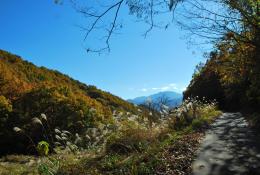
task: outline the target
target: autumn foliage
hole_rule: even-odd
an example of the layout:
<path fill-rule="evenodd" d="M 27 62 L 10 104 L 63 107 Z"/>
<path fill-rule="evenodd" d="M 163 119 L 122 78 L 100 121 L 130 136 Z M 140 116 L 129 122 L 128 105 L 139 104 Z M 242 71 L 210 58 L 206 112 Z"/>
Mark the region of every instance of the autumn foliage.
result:
<path fill-rule="evenodd" d="M 0 50 L 0 114 L 1 124 L 0 132 L 1 138 L 0 143 L 1 149 L 0 154 L 11 152 L 29 152 L 28 144 L 26 139 L 13 133 L 11 129 L 15 126 L 20 126 L 24 129 L 28 130 L 34 140 L 39 141 L 44 137 L 41 134 L 42 132 L 30 126 L 31 118 L 40 116 L 43 113 L 50 117 L 49 120 L 50 127 L 58 127 L 61 129 L 67 129 L 75 133 L 82 133 L 86 128 L 96 126 L 102 124 L 113 123 L 112 112 L 113 110 L 122 111 L 128 111 L 133 113 L 133 114 L 138 112 L 135 106 L 109 93 L 100 90 L 93 86 L 89 86 L 79 82 L 57 71 L 51 70 L 44 67 L 38 67 L 27 61 L 22 60 L 20 57 L 9 53 L 5 51 Z M 90 111 L 95 109 L 95 113 Z"/>

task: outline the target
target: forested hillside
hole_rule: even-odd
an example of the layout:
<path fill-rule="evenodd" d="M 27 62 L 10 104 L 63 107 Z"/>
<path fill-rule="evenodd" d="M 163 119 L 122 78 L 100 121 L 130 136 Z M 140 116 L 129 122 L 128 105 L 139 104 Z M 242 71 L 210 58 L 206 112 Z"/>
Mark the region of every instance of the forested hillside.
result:
<path fill-rule="evenodd" d="M 192 96 L 206 97 L 208 99 L 217 99 L 222 109 L 231 110 L 245 110 L 253 112 L 259 112 L 260 106 L 260 52 L 259 54 L 260 45 L 259 1 L 246 1 L 243 3 L 239 1 L 235 2 L 229 3 L 229 9 L 236 11 L 241 15 L 238 17 L 241 24 L 240 32 L 227 32 L 222 38 L 215 42 L 214 50 L 209 53 L 207 57 L 207 63 L 203 66 L 198 66 L 194 74 L 189 86 L 184 94 L 185 98 Z"/>
<path fill-rule="evenodd" d="M 130 112 L 134 114 L 138 113 L 137 108 L 133 105 L 107 92 L 102 91 L 93 86 L 89 86 L 79 82 L 59 72 L 42 67 L 38 67 L 29 62 L 25 61 L 18 56 L 14 55 L 0 49 L 0 121 L 0 134 L 1 138 L 0 143 L 1 148 L 0 153 L 1 154 L 8 152 L 22 152 L 26 151 L 25 144 L 18 145 L 16 136 L 11 129 L 16 126 L 20 126 L 30 131 L 30 133 L 35 133 L 33 137 L 37 140 L 41 140 L 43 136 L 38 133 L 31 130 L 30 122 L 33 117 L 38 117 L 43 113 L 50 117 L 48 122 L 51 128 L 55 126 L 61 129 L 65 129 L 72 131 L 75 133 L 82 133 L 88 127 L 92 127 L 104 124 L 113 123 L 112 115 L 113 111 Z"/>
<path fill-rule="evenodd" d="M 117 174 L 121 172 L 125 174 L 175 174 L 179 172 L 186 174 L 192 172 L 191 163 L 195 155 L 195 151 L 199 145 L 199 140 L 202 136 L 201 131 L 208 127 L 221 113 L 218 109 L 214 101 L 209 102 L 201 101 L 196 98 L 190 98 L 186 100 L 177 108 L 172 109 L 165 107 L 160 113 L 148 107 L 136 106 L 106 92 L 101 91 L 93 86 L 88 86 L 58 72 L 39 67 L 5 51 L 0 51 L 0 75 L 1 79 L 0 94 L 0 148 L 0 174 L 82 174 Z M 183 157 L 177 161 L 172 157 Z"/>

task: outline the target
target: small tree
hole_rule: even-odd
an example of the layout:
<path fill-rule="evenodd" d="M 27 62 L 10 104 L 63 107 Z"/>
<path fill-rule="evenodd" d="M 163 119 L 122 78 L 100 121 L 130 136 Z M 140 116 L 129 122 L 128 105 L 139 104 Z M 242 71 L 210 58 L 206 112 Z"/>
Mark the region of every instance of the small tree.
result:
<path fill-rule="evenodd" d="M 147 98 L 144 104 L 143 105 L 147 110 L 148 108 L 148 112 L 147 116 L 149 123 L 149 125 L 151 128 L 156 119 L 155 115 L 156 109 L 156 105 L 153 101 L 152 98 Z"/>
<path fill-rule="evenodd" d="M 5 96 L 0 96 L 0 128 L 2 129 L 6 129 L 5 127 L 5 123 L 7 122 L 9 115 L 12 111 L 12 106 L 9 100 L 4 97 Z"/>
<path fill-rule="evenodd" d="M 168 115 L 170 108 L 169 108 L 171 100 L 165 95 L 162 96 L 158 98 L 157 99 L 157 107 L 160 113 L 164 115 Z"/>

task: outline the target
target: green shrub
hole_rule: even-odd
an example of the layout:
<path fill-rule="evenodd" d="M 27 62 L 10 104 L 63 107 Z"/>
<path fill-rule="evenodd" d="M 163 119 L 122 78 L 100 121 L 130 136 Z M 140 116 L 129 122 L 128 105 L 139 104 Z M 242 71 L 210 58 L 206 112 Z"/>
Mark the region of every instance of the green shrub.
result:
<path fill-rule="evenodd" d="M 148 175 L 155 174 L 155 170 L 158 166 L 163 164 L 162 160 L 158 158 L 156 152 L 149 152 L 151 153 L 146 153 L 137 155 L 130 161 L 126 164 L 124 166 L 125 174 L 142 175 Z"/>
<path fill-rule="evenodd" d="M 174 118 L 173 116 L 170 120 L 169 118 L 168 124 L 169 128 L 175 130 L 180 130 L 184 128 L 188 125 L 187 120 L 186 121 L 185 117 L 181 116 L 183 117 L 178 118 L 174 116 Z"/>
<path fill-rule="evenodd" d="M 9 115 L 12 111 L 12 105 L 10 101 L 5 97 L 0 95 L 0 128 L 1 126 L 0 131 L 6 129 L 5 126 L 6 128 L 5 124 L 7 123 L 9 116 Z"/>
<path fill-rule="evenodd" d="M 49 152 L 49 145 L 46 141 L 42 141 L 38 143 L 37 147 L 37 151 L 39 155 L 43 156 L 47 156 Z"/>
<path fill-rule="evenodd" d="M 202 127 L 207 125 L 207 121 L 203 118 L 198 118 L 193 120 L 191 125 L 194 130 L 197 130 L 202 128 Z"/>
<path fill-rule="evenodd" d="M 150 165 L 143 162 L 141 163 L 140 164 L 137 168 L 137 174 L 144 175 L 148 175 L 152 173 L 152 167 L 148 166 Z"/>
<path fill-rule="evenodd" d="M 57 174 L 58 171 L 60 167 L 60 161 L 57 159 L 53 158 L 49 158 L 47 159 L 42 163 L 38 166 L 38 173 L 41 175 L 53 175 Z"/>
<path fill-rule="evenodd" d="M 143 129 L 129 129 L 122 132 L 112 135 L 108 140 L 106 146 L 106 151 L 108 152 L 112 152 L 120 154 L 125 154 L 133 152 L 140 152 L 146 149 L 149 145 L 151 143 L 157 140 L 156 139 L 155 133 L 154 133 L 151 131 Z"/>
<path fill-rule="evenodd" d="M 12 112 L 12 106 L 10 102 L 6 97 L 1 95 L 0 98 L 0 112 L 1 114 L 5 113 Z"/>
<path fill-rule="evenodd" d="M 109 154 L 107 155 L 103 158 L 101 162 L 101 166 L 103 170 L 110 170 L 116 168 L 116 166 L 120 159 L 119 155 L 115 154 Z"/>

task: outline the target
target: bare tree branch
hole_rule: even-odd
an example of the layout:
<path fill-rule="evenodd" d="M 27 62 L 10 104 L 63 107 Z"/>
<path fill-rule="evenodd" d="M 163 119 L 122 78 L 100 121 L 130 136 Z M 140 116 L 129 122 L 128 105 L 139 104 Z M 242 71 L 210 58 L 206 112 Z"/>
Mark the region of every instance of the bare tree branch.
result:
<path fill-rule="evenodd" d="M 79 25 L 80 29 L 84 30 L 86 32 L 84 38 L 84 43 L 91 34 L 100 29 L 101 33 L 105 33 L 105 36 L 102 37 L 105 43 L 105 46 L 97 49 L 87 48 L 86 49 L 87 52 L 93 52 L 98 53 L 106 51 L 110 52 L 110 41 L 112 36 L 117 28 L 117 27 L 121 28 L 123 26 L 118 24 L 120 10 L 124 3 L 128 7 L 130 15 L 134 15 L 140 21 L 145 23 L 149 25 L 148 29 L 144 32 L 143 36 L 145 37 L 155 28 L 162 28 L 167 29 L 170 23 L 165 24 L 157 22 L 155 22 L 155 16 L 161 15 L 167 13 L 178 5 L 176 4 L 181 0 L 115 0 L 110 4 L 106 4 L 106 2 L 101 2 L 95 8 L 92 3 L 87 3 L 90 5 L 84 5 L 80 7 L 80 3 L 75 0 L 70 0 L 75 10 L 88 20 L 87 23 L 90 25 L 86 26 Z M 102 23 L 104 24 L 103 29 L 97 26 Z M 169 3 L 172 3 L 172 7 L 169 8 Z"/>
<path fill-rule="evenodd" d="M 87 52 L 95 52 L 99 53 L 105 51 L 110 51 L 110 41 L 116 30 L 122 28 L 120 24 L 120 11 L 125 5 L 129 11 L 129 15 L 132 15 L 136 17 L 138 22 L 142 22 L 148 25 L 148 26 L 143 35 L 146 39 L 147 36 L 154 28 L 167 29 L 172 21 L 180 25 L 182 29 L 186 30 L 193 36 L 199 36 L 200 38 L 204 38 L 210 42 L 216 41 L 223 37 L 228 33 L 232 33 L 243 42 L 253 42 L 252 37 L 244 31 L 250 30 L 247 26 L 251 26 L 259 30 L 259 24 L 258 17 L 253 13 L 259 13 L 247 7 L 242 0 L 164 0 L 112 0 L 108 2 L 89 0 L 86 5 L 81 7 L 75 2 L 81 0 L 70 0 L 77 12 L 78 12 L 86 18 L 86 24 L 79 27 L 86 32 L 84 39 L 85 42 L 92 33 L 99 31 L 98 35 L 101 35 L 105 46 L 97 49 L 87 48 Z M 168 21 L 159 17 L 163 15 L 167 13 L 172 13 L 173 19 Z M 97 4 L 96 6 L 92 3 Z"/>
<path fill-rule="evenodd" d="M 228 1 L 224 0 L 185 0 L 182 7 L 182 11 L 177 13 L 178 15 L 176 20 L 179 25 L 185 30 L 189 31 L 193 35 L 198 36 L 207 40 L 217 41 L 223 37 L 225 37 L 227 33 L 232 33 L 234 37 L 238 38 L 245 43 L 255 44 L 251 36 L 246 33 L 247 30 L 250 30 L 249 26 L 253 26 L 257 28 L 257 22 L 255 22 L 254 18 L 248 18 L 251 17 L 243 5 L 236 3 L 239 1 L 231 0 Z M 232 8 L 228 5 L 232 4 L 233 6 Z M 244 25 L 245 23 L 251 25 Z"/>

